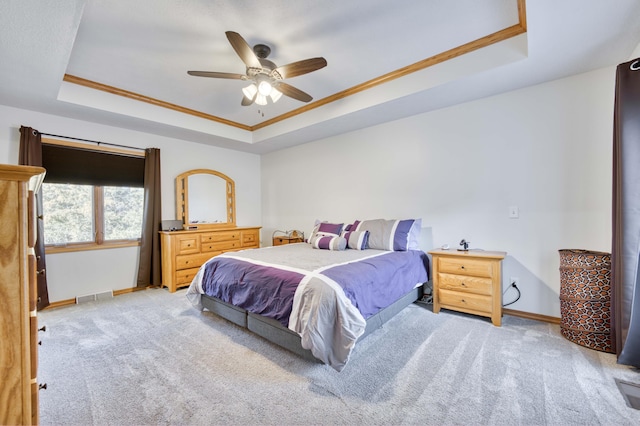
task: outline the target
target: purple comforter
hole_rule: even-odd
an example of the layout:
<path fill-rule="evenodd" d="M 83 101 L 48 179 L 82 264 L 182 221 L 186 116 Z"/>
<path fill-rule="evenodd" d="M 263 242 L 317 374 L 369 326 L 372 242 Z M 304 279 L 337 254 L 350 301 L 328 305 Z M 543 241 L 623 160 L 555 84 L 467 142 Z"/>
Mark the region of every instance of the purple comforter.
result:
<path fill-rule="evenodd" d="M 205 267 L 202 285 L 203 294 L 215 297 L 223 301 L 245 309 L 250 312 L 278 320 L 283 326 L 287 327 L 292 308 L 292 303 L 296 288 L 304 276 L 304 274 L 262 265 L 258 265 L 245 261 L 232 258 L 219 257 L 209 262 Z"/>

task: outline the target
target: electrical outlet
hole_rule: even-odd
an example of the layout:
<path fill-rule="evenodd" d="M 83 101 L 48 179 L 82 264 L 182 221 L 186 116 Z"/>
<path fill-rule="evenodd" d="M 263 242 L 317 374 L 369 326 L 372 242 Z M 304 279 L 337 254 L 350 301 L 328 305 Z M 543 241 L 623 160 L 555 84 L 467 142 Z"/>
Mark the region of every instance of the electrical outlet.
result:
<path fill-rule="evenodd" d="M 519 278 L 517 277 L 510 277 L 509 283 L 509 287 L 510 286 L 514 284 L 517 286 L 518 286 L 519 282 Z"/>

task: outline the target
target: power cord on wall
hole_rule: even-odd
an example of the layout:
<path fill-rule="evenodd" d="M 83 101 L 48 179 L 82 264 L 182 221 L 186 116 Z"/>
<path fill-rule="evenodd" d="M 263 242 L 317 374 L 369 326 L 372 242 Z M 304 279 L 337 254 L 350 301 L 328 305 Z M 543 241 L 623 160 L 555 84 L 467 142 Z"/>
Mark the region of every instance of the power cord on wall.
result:
<path fill-rule="evenodd" d="M 510 305 L 516 302 L 520 299 L 521 295 L 521 292 L 517 286 L 515 282 L 512 282 L 509 287 L 507 287 L 503 293 L 503 297 L 510 288 L 515 288 L 518 294 L 517 295 L 516 299 L 508 303 L 504 304 L 503 303 L 503 307 Z"/>

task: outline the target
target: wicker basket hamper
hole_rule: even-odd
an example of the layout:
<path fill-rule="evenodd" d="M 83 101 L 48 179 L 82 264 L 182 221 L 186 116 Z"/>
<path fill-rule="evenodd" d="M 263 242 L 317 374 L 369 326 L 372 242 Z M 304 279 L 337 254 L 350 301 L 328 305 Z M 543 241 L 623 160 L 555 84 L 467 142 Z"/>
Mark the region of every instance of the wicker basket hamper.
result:
<path fill-rule="evenodd" d="M 611 285 L 610 281 L 611 263 L 611 257 L 609 253 L 593 251 L 570 249 L 559 250 L 560 258 L 560 300 L 561 320 L 560 327 L 562 335 L 569 340 L 575 343 L 595 350 L 613 353 L 611 334 Z"/>

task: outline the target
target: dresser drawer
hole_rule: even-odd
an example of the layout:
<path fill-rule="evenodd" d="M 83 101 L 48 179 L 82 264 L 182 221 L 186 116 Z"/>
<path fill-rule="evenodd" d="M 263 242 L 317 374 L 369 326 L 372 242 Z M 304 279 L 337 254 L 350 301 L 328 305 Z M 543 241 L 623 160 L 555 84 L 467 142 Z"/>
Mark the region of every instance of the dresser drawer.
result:
<path fill-rule="evenodd" d="M 439 289 L 439 303 L 445 307 L 454 307 L 466 310 L 489 313 L 492 312 L 492 297 L 490 296 L 459 292 Z"/>
<path fill-rule="evenodd" d="M 203 243 L 201 249 L 202 252 L 208 252 L 206 253 L 215 252 L 221 252 L 227 250 L 234 250 L 240 248 L 240 240 L 231 240 L 229 241 L 224 241 L 207 243 Z"/>
<path fill-rule="evenodd" d="M 258 245 L 259 240 L 258 231 L 256 230 L 247 230 L 249 231 L 244 231 L 243 230 L 241 239 L 242 241 L 242 246 L 245 247 L 257 247 Z"/>
<path fill-rule="evenodd" d="M 490 278 L 494 276 L 493 263 L 485 260 L 469 258 L 463 258 L 457 257 L 455 258 L 442 256 L 444 257 L 438 257 L 438 268 L 439 272 L 470 276 L 485 277 Z"/>
<path fill-rule="evenodd" d="M 227 231 L 211 233 L 206 233 L 201 235 L 201 240 L 202 244 L 225 241 L 235 240 L 239 242 L 240 240 L 240 230 L 235 230 L 233 231 Z"/>
<path fill-rule="evenodd" d="M 190 284 L 195 276 L 199 270 L 199 266 L 195 268 L 185 269 L 176 271 L 176 282 L 178 286 L 186 284 Z"/>
<path fill-rule="evenodd" d="M 204 253 L 192 255 L 184 255 L 176 256 L 176 270 L 180 270 L 194 268 L 199 268 L 202 264 L 215 255 L 221 252 L 210 252 L 208 253 Z"/>
<path fill-rule="evenodd" d="M 438 277 L 439 281 L 439 288 L 447 290 L 486 295 L 492 295 L 492 286 L 493 282 L 491 278 L 476 277 L 443 273 L 439 273 Z"/>
<path fill-rule="evenodd" d="M 175 242 L 176 246 L 177 254 L 182 255 L 196 253 L 200 253 L 200 240 L 198 235 L 180 235 L 182 236 L 177 236 Z"/>

